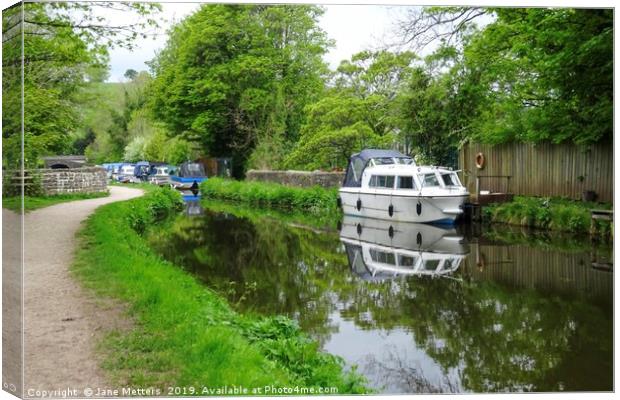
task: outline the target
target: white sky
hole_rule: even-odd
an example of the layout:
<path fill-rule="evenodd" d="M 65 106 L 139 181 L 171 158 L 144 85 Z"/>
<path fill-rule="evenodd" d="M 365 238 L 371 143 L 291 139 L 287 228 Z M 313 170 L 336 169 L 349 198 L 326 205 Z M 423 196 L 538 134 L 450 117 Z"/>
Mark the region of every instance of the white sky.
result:
<path fill-rule="evenodd" d="M 377 48 L 386 40 L 392 39 L 392 29 L 393 21 L 408 7 L 400 6 L 353 5 L 326 5 L 326 11 L 319 23 L 330 39 L 335 40 L 335 45 L 325 56 L 325 60 L 333 70 L 338 66 L 341 60 L 350 58 L 351 55 L 362 50 Z M 163 3 L 163 16 L 167 19 L 162 25 L 156 38 L 142 39 L 133 52 L 123 49 L 113 49 L 110 53 L 110 64 L 111 68 L 109 80 L 114 82 L 124 80 L 123 76 L 126 70 L 130 68 L 139 71 L 148 69 L 145 63 L 153 58 L 158 50 L 164 47 L 167 38 L 165 31 L 172 25 L 172 21 L 177 21 L 190 14 L 199 7 L 199 3 Z"/>

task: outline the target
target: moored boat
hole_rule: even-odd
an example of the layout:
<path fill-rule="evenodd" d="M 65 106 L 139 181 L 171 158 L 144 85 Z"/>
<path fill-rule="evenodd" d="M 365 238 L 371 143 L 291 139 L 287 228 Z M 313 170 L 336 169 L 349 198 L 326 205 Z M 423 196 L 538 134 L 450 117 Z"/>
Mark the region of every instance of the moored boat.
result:
<path fill-rule="evenodd" d="M 150 183 L 160 186 L 166 186 L 171 184 L 171 176 L 176 174 L 176 167 L 171 165 L 165 164 L 160 164 L 162 165 L 153 166 L 149 175 L 148 179 Z"/>
<path fill-rule="evenodd" d="M 170 176 L 171 182 L 171 186 L 179 190 L 190 190 L 197 193 L 199 189 L 199 184 L 207 179 L 204 168 L 201 163 L 186 162 L 181 164 L 174 174 Z"/>
<path fill-rule="evenodd" d="M 469 197 L 469 193 L 461 183 L 455 171 L 444 167 L 426 166 L 417 166 L 412 158 L 392 150 L 367 149 L 351 156 L 343 184 L 339 191 L 339 200 L 345 215 L 349 215 L 403 222 L 438 223 L 454 223 L 457 217 L 463 213 L 463 205 Z"/>

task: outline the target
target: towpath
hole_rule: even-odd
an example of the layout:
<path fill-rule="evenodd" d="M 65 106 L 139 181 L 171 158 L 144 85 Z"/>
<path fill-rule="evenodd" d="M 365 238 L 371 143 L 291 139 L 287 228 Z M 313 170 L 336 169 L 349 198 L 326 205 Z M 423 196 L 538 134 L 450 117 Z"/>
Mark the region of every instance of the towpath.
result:
<path fill-rule="evenodd" d="M 95 351 L 96 342 L 105 331 L 123 324 L 119 306 L 104 302 L 85 292 L 69 271 L 77 245 L 76 234 L 81 224 L 98 206 L 117 201 L 127 200 L 142 195 L 141 190 L 124 187 L 111 186 L 109 197 L 63 203 L 33 211 L 25 215 L 24 329 L 25 397 L 32 397 L 35 390 L 77 389 L 81 398 L 85 388 L 102 388 L 109 387 L 99 364 Z M 40 393 L 34 393 L 34 397 L 39 397 Z"/>

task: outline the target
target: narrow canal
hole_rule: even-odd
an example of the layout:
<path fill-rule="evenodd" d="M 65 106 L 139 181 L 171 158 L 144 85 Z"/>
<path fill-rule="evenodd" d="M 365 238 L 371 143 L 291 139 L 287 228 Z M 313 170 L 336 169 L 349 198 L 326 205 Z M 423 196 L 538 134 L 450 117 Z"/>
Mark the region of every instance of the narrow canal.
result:
<path fill-rule="evenodd" d="M 207 285 L 227 297 L 236 309 L 269 315 L 283 314 L 292 318 L 328 352 L 341 356 L 348 365 L 356 365 L 380 393 L 612 390 L 613 360 L 613 273 L 605 266 L 612 260 L 611 247 L 594 247 L 587 241 L 528 232 L 506 227 L 446 229 L 427 225 L 366 221 L 346 217 L 338 224 L 321 221 L 212 202 L 204 202 L 149 234 L 152 246 L 167 259 L 195 274 Z"/>

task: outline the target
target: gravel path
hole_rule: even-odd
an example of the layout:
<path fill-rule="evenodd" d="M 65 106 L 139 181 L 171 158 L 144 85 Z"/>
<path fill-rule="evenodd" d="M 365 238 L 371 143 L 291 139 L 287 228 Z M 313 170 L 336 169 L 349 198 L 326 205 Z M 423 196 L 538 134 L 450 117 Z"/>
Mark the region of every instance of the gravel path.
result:
<path fill-rule="evenodd" d="M 86 293 L 69 273 L 76 247 L 76 234 L 82 222 L 99 206 L 107 203 L 139 197 L 144 192 L 133 188 L 111 186 L 109 197 L 63 203 L 30 212 L 25 217 L 25 265 L 24 288 L 25 364 L 24 395 L 31 397 L 34 390 L 78 389 L 81 398 L 83 388 L 107 388 L 107 382 L 95 354 L 95 345 L 102 333 L 123 323 L 118 305 L 107 304 Z M 40 397 L 41 393 L 35 393 L 33 397 Z"/>

